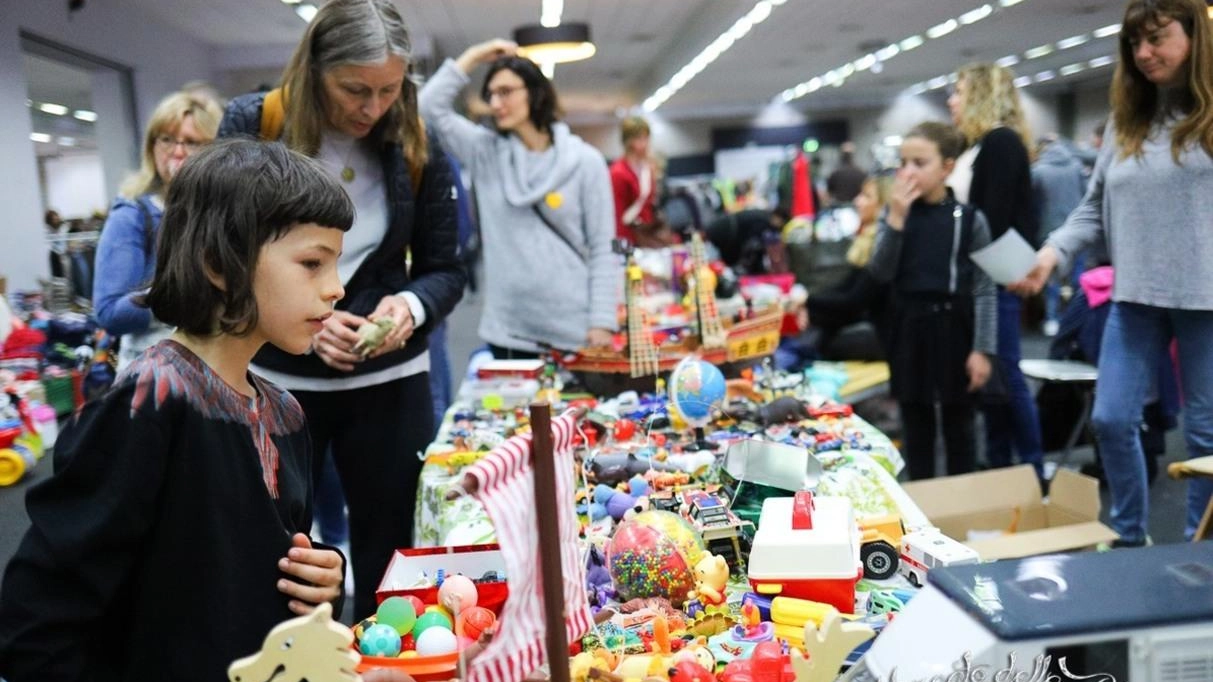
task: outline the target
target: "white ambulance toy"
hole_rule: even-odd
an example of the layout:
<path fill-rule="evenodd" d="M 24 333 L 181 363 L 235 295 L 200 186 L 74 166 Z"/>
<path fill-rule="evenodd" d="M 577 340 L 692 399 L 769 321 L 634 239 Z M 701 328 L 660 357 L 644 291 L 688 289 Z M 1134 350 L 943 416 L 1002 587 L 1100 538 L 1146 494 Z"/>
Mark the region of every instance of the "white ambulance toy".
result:
<path fill-rule="evenodd" d="M 926 584 L 928 571 L 937 567 L 979 563 L 980 559 L 976 551 L 961 543 L 945 535 L 937 528 L 927 527 L 902 535 L 900 555 L 900 572 L 913 584 L 920 587 Z"/>

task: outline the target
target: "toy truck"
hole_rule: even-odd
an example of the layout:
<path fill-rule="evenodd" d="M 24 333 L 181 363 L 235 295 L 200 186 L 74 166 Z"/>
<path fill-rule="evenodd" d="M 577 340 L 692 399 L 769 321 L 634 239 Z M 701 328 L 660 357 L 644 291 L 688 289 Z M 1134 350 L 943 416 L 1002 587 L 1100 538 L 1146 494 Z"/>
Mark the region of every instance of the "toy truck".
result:
<path fill-rule="evenodd" d="M 780 595 L 830 604 L 844 614 L 855 613 L 855 585 L 864 573 L 860 557 L 860 532 L 850 500 L 843 497 L 815 497 L 811 492 L 801 491 L 791 498 L 769 498 L 765 500 L 749 558 L 748 577 L 753 591 L 761 595 Z"/>
<path fill-rule="evenodd" d="M 901 537 L 900 567 L 901 573 L 914 585 L 920 587 L 926 584 L 926 577 L 929 570 L 944 566 L 953 566 L 978 563 L 980 559 L 976 551 L 945 535 L 937 528 L 929 527 L 905 534 Z"/>
<path fill-rule="evenodd" d="M 890 578 L 897 573 L 899 562 L 899 551 L 904 530 L 900 516 L 895 514 L 864 518 L 859 521 L 862 545 L 860 554 L 864 569 L 864 578 L 881 580 Z"/>
<path fill-rule="evenodd" d="M 750 543 L 748 535 L 752 534 L 753 524 L 737 517 L 729 508 L 726 502 L 716 494 L 702 490 L 690 490 L 683 493 L 683 508 L 685 517 L 690 521 L 701 535 L 708 550 L 712 553 L 724 557 L 734 573 L 742 570 L 743 558 L 749 550 Z"/>

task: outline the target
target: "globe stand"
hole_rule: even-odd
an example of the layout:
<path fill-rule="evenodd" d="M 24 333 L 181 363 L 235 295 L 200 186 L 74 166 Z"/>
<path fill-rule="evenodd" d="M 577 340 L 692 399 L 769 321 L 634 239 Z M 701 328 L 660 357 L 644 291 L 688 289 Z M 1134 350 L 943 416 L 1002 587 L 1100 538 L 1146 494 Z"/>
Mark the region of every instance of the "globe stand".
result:
<path fill-rule="evenodd" d="M 705 435 L 705 431 L 703 427 L 694 427 L 694 451 L 709 451 L 714 452 L 720 448 L 718 444 L 707 439 Z"/>

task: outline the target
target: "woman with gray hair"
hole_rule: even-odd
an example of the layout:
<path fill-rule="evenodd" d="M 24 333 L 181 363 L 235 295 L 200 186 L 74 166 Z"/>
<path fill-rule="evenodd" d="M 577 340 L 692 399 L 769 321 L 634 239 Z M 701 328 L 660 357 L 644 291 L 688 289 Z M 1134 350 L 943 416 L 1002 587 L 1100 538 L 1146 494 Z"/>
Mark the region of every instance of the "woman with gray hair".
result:
<path fill-rule="evenodd" d="M 411 546 L 415 496 L 423 451 L 434 433 L 426 335 L 460 300 L 465 276 L 456 255 L 457 234 L 452 170 L 444 152 L 427 136 L 417 109 L 417 89 L 409 79 L 410 37 L 402 18 L 389 0 L 331 0 L 318 11 L 284 72 L 281 90 L 238 97 L 229 104 L 219 134 L 281 138 L 289 147 L 314 157 L 338 178 L 356 205 L 356 220 L 346 236 L 337 266 L 346 292 L 331 316 L 315 329 L 312 353 L 295 357 L 268 345 L 255 357 L 253 370 L 292 392 L 305 410 L 312 440 L 317 481 L 326 449 L 332 453 L 348 503 L 351 551 L 355 582 L 355 614 L 362 618 L 376 610 L 375 589 L 395 549 Z M 360 352 L 358 328 L 385 319 L 392 323 L 386 337 L 371 353 Z M 302 252 L 298 258 L 306 265 L 310 255 Z"/>

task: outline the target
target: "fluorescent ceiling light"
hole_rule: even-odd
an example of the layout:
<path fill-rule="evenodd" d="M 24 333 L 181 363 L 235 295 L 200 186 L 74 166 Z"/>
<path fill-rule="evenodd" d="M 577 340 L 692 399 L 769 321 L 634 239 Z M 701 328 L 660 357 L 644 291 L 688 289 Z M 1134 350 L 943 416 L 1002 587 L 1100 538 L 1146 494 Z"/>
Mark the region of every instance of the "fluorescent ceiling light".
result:
<path fill-rule="evenodd" d="M 1035 59 L 1049 55 L 1054 51 L 1054 47 L 1052 45 L 1046 44 L 1026 50 L 1023 54 L 1025 60 L 1030 60 Z"/>
<path fill-rule="evenodd" d="M 62 136 L 57 139 L 58 144 L 65 146 L 75 146 L 77 142 L 76 138 L 72 137 Z"/>
<path fill-rule="evenodd" d="M 936 39 L 954 31 L 959 27 L 959 23 L 954 18 L 930 28 L 926 31 L 926 36 L 931 39 Z"/>
<path fill-rule="evenodd" d="M 1103 38 L 1113 36 L 1119 34 L 1121 29 L 1121 24 L 1113 24 L 1099 28 L 1093 31 L 1092 34 L 1095 38 Z"/>
<path fill-rule="evenodd" d="M 890 135 L 885 137 L 882 141 L 885 146 L 894 147 L 899 147 L 902 143 L 904 138 L 900 135 Z"/>
<path fill-rule="evenodd" d="M 1024 0 L 1000 0 L 999 5 L 1004 8 L 1008 8 L 1017 5 Z"/>
<path fill-rule="evenodd" d="M 993 6 L 986 4 L 962 14 L 959 18 L 959 22 L 963 25 L 969 25 L 988 17 L 993 11 Z"/>
<path fill-rule="evenodd" d="M 1060 40 L 1056 44 L 1056 48 L 1059 50 L 1064 50 L 1079 46 L 1086 43 L 1090 40 L 1090 34 L 1081 34 Z"/>
<path fill-rule="evenodd" d="M 87 122 L 94 122 L 97 120 L 98 116 L 96 112 L 89 110 L 80 109 L 73 112 L 73 117 L 79 120 Z"/>
<path fill-rule="evenodd" d="M 1032 78 L 1028 76 L 1020 76 L 1013 81 L 1013 84 L 1018 88 L 1024 88 L 1032 84 Z"/>
<path fill-rule="evenodd" d="M 295 5 L 299 4 L 302 0 L 281 0 L 284 4 L 291 5 Z"/>
<path fill-rule="evenodd" d="M 1086 70 L 1087 65 L 1083 63 L 1074 63 L 1062 67 L 1057 71 L 1063 77 L 1072 75 Z"/>
<path fill-rule="evenodd" d="M 888 60 L 900 53 L 900 48 L 897 43 L 892 43 L 887 46 L 877 51 L 875 55 L 878 60 L 883 62 Z"/>
<path fill-rule="evenodd" d="M 908 89 L 909 94 L 914 95 L 919 95 L 923 94 L 929 90 L 925 84 L 920 82 L 915 84 Z"/>
<path fill-rule="evenodd" d="M 69 108 L 59 104 L 45 102 L 38 105 L 39 110 L 45 113 L 57 116 L 61 116 L 65 115 L 69 112 Z"/>
<path fill-rule="evenodd" d="M 542 5 L 541 12 L 540 25 L 547 27 L 554 27 L 560 25 L 564 6 L 563 0 L 543 0 Z"/>
<path fill-rule="evenodd" d="M 1101 57 L 1093 58 L 1088 62 L 1088 66 L 1092 69 L 1100 68 L 1114 64 L 1116 60 L 1114 56 L 1107 55 Z"/>
<path fill-rule="evenodd" d="M 947 76 L 938 76 L 927 81 L 926 85 L 929 90 L 934 90 L 942 88 L 948 85 L 948 80 Z"/>
<path fill-rule="evenodd" d="M 853 65 L 856 71 L 864 71 L 870 68 L 876 64 L 878 60 L 875 54 L 870 53 L 854 61 Z"/>
<path fill-rule="evenodd" d="M 1009 55 L 999 59 L 994 63 L 997 65 L 1006 68 L 1011 68 L 1018 64 L 1021 61 L 1017 55 Z"/>
<path fill-rule="evenodd" d="M 47 143 L 51 142 L 52 137 L 48 134 L 42 133 L 33 132 L 35 133 L 30 133 L 29 137 L 31 141 L 42 143 Z"/>
<path fill-rule="evenodd" d="M 1038 73 L 1034 76 L 1034 80 L 1038 83 L 1053 80 L 1057 74 L 1052 70 L 1045 70 Z"/>
<path fill-rule="evenodd" d="M 652 112 L 663 104 L 695 76 L 752 30 L 752 28 L 766 20 L 770 15 L 774 7 L 784 5 L 787 0 L 759 0 L 750 10 L 707 46 L 665 84 L 644 100 L 642 106 L 645 111 Z"/>
<path fill-rule="evenodd" d="M 904 52 L 912 50 L 924 44 L 926 40 L 920 35 L 913 35 L 902 40 L 899 44 L 900 50 Z"/>
<path fill-rule="evenodd" d="M 296 6 L 295 11 L 298 16 L 306 22 L 310 23 L 317 13 L 318 9 L 315 5 L 308 3 L 304 3 Z"/>

